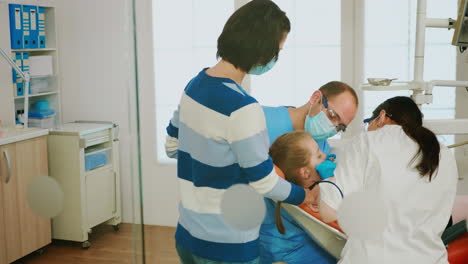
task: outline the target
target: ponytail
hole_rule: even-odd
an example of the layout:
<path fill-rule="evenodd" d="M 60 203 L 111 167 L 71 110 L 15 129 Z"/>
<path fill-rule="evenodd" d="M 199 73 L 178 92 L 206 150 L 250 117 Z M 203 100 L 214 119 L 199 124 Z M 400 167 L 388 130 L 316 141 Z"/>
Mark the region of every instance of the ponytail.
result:
<path fill-rule="evenodd" d="M 410 163 L 411 164 L 421 157 L 419 162 L 416 166 L 416 168 L 419 172 L 421 176 L 428 176 L 430 182 L 432 179 L 432 177 L 437 170 L 439 165 L 440 157 L 440 145 L 434 133 L 428 129 L 422 126 L 418 126 L 413 128 L 403 126 L 403 131 L 419 145 L 419 150 L 415 155 Z"/>
<path fill-rule="evenodd" d="M 276 226 L 279 233 L 284 235 L 286 232 L 282 219 L 281 214 L 281 201 L 278 201 L 276 205 L 275 218 Z"/>
<path fill-rule="evenodd" d="M 401 126 L 407 136 L 414 140 L 420 148 L 411 161 L 410 165 L 419 159 L 419 163 L 415 167 L 422 177 L 428 176 L 430 181 L 431 181 L 438 168 L 440 159 L 440 145 L 434 133 L 423 126 L 423 115 L 421 111 L 414 101 L 410 97 L 399 96 L 388 99 L 377 107 L 373 112 L 373 116 L 377 116 L 383 110 L 385 110 L 388 117 Z"/>

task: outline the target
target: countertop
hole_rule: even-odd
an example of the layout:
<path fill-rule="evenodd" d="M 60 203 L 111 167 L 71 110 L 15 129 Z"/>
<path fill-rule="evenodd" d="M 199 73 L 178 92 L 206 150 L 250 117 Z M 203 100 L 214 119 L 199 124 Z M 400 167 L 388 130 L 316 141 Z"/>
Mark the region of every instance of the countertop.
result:
<path fill-rule="evenodd" d="M 23 128 L 19 129 L 13 128 L 2 128 L 2 135 L 0 138 L 0 146 L 25 140 L 37 137 L 44 136 L 49 134 L 49 130 L 47 129 L 33 128 Z"/>

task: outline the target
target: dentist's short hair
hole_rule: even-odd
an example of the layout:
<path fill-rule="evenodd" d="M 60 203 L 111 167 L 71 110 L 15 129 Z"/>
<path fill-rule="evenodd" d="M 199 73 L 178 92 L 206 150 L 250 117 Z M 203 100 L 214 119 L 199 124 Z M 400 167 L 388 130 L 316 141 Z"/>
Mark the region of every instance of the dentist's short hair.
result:
<path fill-rule="evenodd" d="M 351 94 L 355 101 L 356 105 L 360 104 L 359 103 L 358 97 L 354 89 L 349 85 L 343 82 L 337 81 L 332 81 L 325 84 L 319 88 L 319 89 L 325 97 L 330 100 L 331 99 L 345 92 L 349 92 Z"/>

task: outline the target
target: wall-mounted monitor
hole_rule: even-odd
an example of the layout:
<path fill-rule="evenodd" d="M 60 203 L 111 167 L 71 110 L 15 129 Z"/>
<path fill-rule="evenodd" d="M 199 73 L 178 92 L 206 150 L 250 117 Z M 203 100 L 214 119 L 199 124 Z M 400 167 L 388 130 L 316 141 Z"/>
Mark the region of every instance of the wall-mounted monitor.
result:
<path fill-rule="evenodd" d="M 458 14 L 457 20 L 455 24 L 455 29 L 452 41 L 452 45 L 466 47 L 468 47 L 468 11 L 467 7 L 468 3 L 468 0 L 461 0 L 459 5 Z"/>

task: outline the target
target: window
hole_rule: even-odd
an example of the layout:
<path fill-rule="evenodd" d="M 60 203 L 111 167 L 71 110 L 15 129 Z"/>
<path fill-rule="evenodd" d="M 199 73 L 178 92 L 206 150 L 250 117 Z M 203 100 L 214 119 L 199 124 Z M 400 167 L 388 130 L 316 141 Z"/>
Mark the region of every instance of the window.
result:
<path fill-rule="evenodd" d="M 343 80 L 342 76 L 354 76 L 354 68 L 363 69 L 364 77 L 388 77 L 406 81 L 413 79 L 416 8 L 417 0 L 350 0 L 354 3 L 342 0 L 274 0 L 286 12 L 291 22 L 292 28 L 276 65 L 268 74 L 250 77 L 251 94 L 263 105 L 286 105 L 301 106 L 309 99 L 312 93 L 325 83 L 332 80 Z M 169 160 L 165 154 L 164 145 L 166 133 L 165 129 L 188 81 L 204 67 L 209 67 L 216 63 L 216 43 L 223 26 L 235 8 L 235 4 L 247 2 L 243 0 L 182 0 L 176 1 L 154 0 L 154 23 L 157 147 L 158 160 L 165 162 Z M 425 60 L 424 79 L 428 81 L 436 79 L 454 80 L 456 75 L 456 49 L 450 45 L 453 32 L 439 28 L 426 30 Z M 436 87 L 434 91 L 434 104 L 422 107 L 425 117 L 431 119 L 447 119 L 455 117 L 455 88 Z M 360 60 L 347 55 L 352 51 L 349 43 L 353 43 L 349 32 L 342 32 L 342 26 L 352 25 L 357 28 L 352 14 L 365 17 L 364 37 L 364 66 L 349 60 Z M 437 18 L 455 18 L 457 11 L 457 1 L 428 0 L 427 16 Z M 396 92 L 364 92 L 364 116 L 368 116 L 375 107 L 386 99 L 398 95 L 411 95 L 409 91 Z M 441 138 L 446 145 L 454 141 L 453 135 Z M 365 1 L 365 9 L 362 15 L 357 9 L 361 2 Z M 362 120 L 363 116 L 356 116 L 357 121 Z"/>
<path fill-rule="evenodd" d="M 234 10 L 234 0 L 180 0 L 176 1 L 154 0 L 153 2 L 155 67 L 156 111 L 157 153 L 158 161 L 169 163 L 170 159 L 166 157 L 164 145 L 166 134 L 165 129 L 174 111 L 177 107 L 183 91 L 189 80 L 205 67 L 213 66 L 216 62 L 217 40 L 225 23 Z"/>
<path fill-rule="evenodd" d="M 284 105 L 301 106 L 309 99 L 312 93 L 324 84 L 332 80 L 340 80 L 341 68 L 341 0 L 335 0 L 323 1 L 319 0 L 275 0 L 279 7 L 285 11 L 291 22 L 291 31 L 280 54 L 276 66 L 268 73 L 264 75 L 251 77 L 251 87 L 252 95 L 263 105 L 269 105 L 273 106 Z"/>
<path fill-rule="evenodd" d="M 176 1 L 154 0 L 154 11 L 155 74 L 156 98 L 157 153 L 158 161 L 163 162 L 171 161 L 165 155 L 164 143 L 166 135 L 165 129 L 176 108 L 182 92 L 189 80 L 204 67 L 209 67 L 216 63 L 216 47 L 217 39 L 225 23 L 234 10 L 235 0 L 194 0 Z M 275 0 L 279 7 L 286 12 L 292 24 L 292 28 L 278 62 L 271 72 L 262 76 L 252 76 L 251 80 L 252 94 L 264 105 L 293 105 L 298 106 L 304 104 L 313 92 L 330 80 L 340 80 L 341 65 L 340 56 L 341 42 L 340 37 L 340 12 L 341 0 Z"/>
<path fill-rule="evenodd" d="M 382 0 L 367 0 L 366 4 L 365 17 L 365 61 L 364 74 L 365 78 L 372 77 L 396 78 L 403 81 L 413 80 L 414 64 L 417 0 L 396 0 L 392 1 Z M 426 32 L 424 74 L 424 81 L 437 80 L 456 80 L 456 50 L 451 44 L 453 31 L 439 28 L 428 28 Z M 423 112 L 426 119 L 450 119 L 455 117 L 455 88 L 443 87 L 436 87 L 433 92 L 433 104 L 423 106 Z M 427 0 L 427 16 L 433 18 L 455 18 L 457 11 L 457 1 L 449 1 Z M 397 95 L 411 96 L 411 91 L 387 92 L 365 91 L 365 101 L 364 115 L 368 117 L 376 106 L 385 100 Z M 452 144 L 454 140 L 453 136 L 438 137 L 444 144 Z"/>

